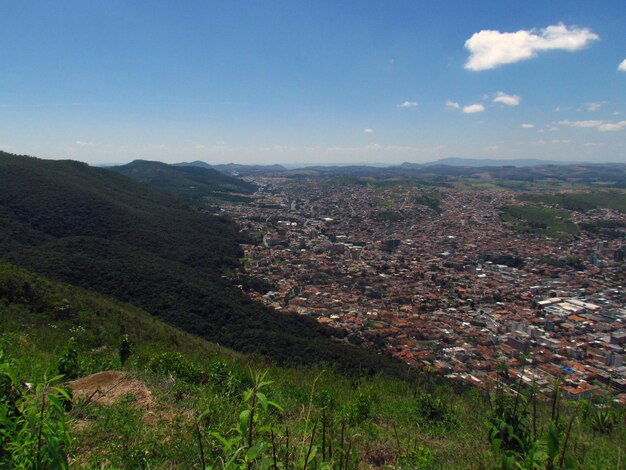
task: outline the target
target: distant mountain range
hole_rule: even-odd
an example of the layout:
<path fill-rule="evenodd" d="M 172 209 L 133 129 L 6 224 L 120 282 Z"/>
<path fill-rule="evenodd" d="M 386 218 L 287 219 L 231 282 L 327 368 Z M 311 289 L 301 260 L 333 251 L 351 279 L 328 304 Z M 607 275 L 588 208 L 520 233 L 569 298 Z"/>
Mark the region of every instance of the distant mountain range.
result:
<path fill-rule="evenodd" d="M 530 167 L 551 165 L 568 166 L 613 165 L 609 163 L 596 164 L 588 162 L 545 160 L 529 158 L 519 159 L 488 159 L 453 157 L 448 157 L 430 162 L 422 163 L 405 162 L 399 165 L 393 164 L 367 164 L 363 163 L 357 164 L 297 165 L 265 165 L 227 164 L 211 165 L 202 161 L 186 162 L 174 164 L 174 166 L 190 166 L 214 169 L 233 176 L 246 176 L 284 172 L 310 170 L 320 170 L 325 172 L 333 168 L 342 174 L 351 169 L 359 172 L 365 169 L 374 169 L 397 168 L 412 169 L 436 166 L 446 166 L 475 168 L 498 167 Z"/>
<path fill-rule="evenodd" d="M 287 171 L 287 168 L 279 164 L 267 165 L 256 165 L 234 164 L 235 163 L 225 164 L 211 165 L 205 162 L 198 161 L 188 163 L 184 162 L 175 164 L 175 166 L 184 167 L 193 167 L 210 168 L 232 176 L 252 176 L 262 174 Z"/>
<path fill-rule="evenodd" d="M 474 167 L 499 167 L 506 166 L 525 167 L 549 165 L 573 165 L 578 164 L 583 165 L 587 165 L 590 163 L 578 162 L 552 161 L 548 160 L 532 159 L 479 159 L 455 157 L 449 157 L 430 162 L 419 165 L 423 166 L 446 165 L 451 166 Z M 412 165 L 416 165 L 418 164 L 405 163 L 400 166 Z"/>
<path fill-rule="evenodd" d="M 138 180 L 143 181 L 198 202 L 206 202 L 207 198 L 243 201 L 252 191 L 251 183 L 239 179 L 248 176 L 278 176 L 290 178 L 330 178 L 334 177 L 349 178 L 408 178 L 428 184 L 447 184 L 463 178 L 481 178 L 488 177 L 502 181 L 530 181 L 552 179 L 566 180 L 571 182 L 621 188 L 626 187 L 626 163 L 595 163 L 552 161 L 536 159 L 478 159 L 451 157 L 423 164 L 406 162 L 399 165 L 378 166 L 366 165 L 323 165 L 294 168 L 281 165 L 252 165 L 230 164 L 212 166 L 205 162 L 198 161 L 168 165 L 156 162 L 137 161 L 114 169 Z M 155 168 L 159 170 L 157 177 Z"/>

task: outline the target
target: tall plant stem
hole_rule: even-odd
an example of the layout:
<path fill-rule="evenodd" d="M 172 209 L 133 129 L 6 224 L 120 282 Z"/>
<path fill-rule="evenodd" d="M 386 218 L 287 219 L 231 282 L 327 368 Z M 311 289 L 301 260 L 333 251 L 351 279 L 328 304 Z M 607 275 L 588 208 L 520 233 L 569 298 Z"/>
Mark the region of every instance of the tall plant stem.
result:
<path fill-rule="evenodd" d="M 307 452 L 304 463 L 303 470 L 307 469 L 308 462 L 312 449 L 314 438 L 316 433 L 317 425 L 317 420 L 314 425 L 309 444 Z"/>
<path fill-rule="evenodd" d="M 42 403 L 41 407 L 39 424 L 38 437 L 37 449 L 36 458 L 36 468 L 39 469 L 41 468 L 41 454 L 42 438 L 44 423 L 44 416 L 46 401 L 45 386 L 42 390 Z"/>
<path fill-rule="evenodd" d="M 203 470 L 206 469 L 205 457 L 203 445 L 202 441 L 202 437 L 198 422 L 196 421 L 195 425 L 200 453 L 202 468 Z"/>

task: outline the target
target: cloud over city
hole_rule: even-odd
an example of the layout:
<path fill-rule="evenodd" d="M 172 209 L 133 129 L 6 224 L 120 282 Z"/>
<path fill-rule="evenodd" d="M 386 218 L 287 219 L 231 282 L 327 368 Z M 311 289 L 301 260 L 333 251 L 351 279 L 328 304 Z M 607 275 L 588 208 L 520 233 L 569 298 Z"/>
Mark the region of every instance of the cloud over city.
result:
<path fill-rule="evenodd" d="M 473 104 L 471 105 L 465 106 L 462 108 L 462 112 L 468 114 L 483 112 L 485 109 L 484 105 L 480 104 Z"/>
<path fill-rule="evenodd" d="M 494 94 L 493 101 L 495 103 L 499 103 L 508 106 L 513 106 L 511 107 L 518 106 L 521 102 L 521 97 L 517 95 L 510 95 L 503 92 L 499 91 Z"/>
<path fill-rule="evenodd" d="M 582 128 L 594 128 L 601 132 L 619 131 L 626 128 L 626 121 L 621 121 L 615 122 L 600 120 L 583 120 L 573 121 L 566 120 L 557 122 L 559 125 L 567 127 Z"/>
<path fill-rule="evenodd" d="M 481 71 L 496 68 L 505 64 L 515 63 L 536 57 L 539 52 L 550 50 L 564 50 L 572 52 L 585 48 L 592 42 L 598 40 L 599 36 L 587 28 L 581 28 L 577 26 L 568 26 L 560 23 L 541 29 L 520 30 L 515 32 L 502 32 L 495 30 L 483 30 L 472 35 L 465 43 L 465 48 L 471 53 L 464 67 L 472 71 Z"/>

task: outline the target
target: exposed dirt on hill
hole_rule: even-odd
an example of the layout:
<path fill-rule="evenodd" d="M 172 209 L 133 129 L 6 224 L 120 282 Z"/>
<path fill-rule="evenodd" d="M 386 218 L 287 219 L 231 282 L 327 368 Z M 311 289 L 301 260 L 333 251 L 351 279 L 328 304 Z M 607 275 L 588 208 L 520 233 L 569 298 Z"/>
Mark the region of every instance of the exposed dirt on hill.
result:
<path fill-rule="evenodd" d="M 143 382 L 134 377 L 128 373 L 120 371 L 104 371 L 69 382 L 74 398 L 79 398 L 105 405 L 112 405 L 125 395 L 134 394 L 136 407 L 147 409 L 154 407 L 155 401 L 151 393 Z"/>

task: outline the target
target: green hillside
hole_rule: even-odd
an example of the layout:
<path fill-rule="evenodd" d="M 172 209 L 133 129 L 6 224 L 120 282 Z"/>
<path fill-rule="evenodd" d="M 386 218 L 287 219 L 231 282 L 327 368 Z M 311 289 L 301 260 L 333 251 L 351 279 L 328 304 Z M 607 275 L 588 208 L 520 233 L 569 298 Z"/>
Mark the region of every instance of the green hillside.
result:
<path fill-rule="evenodd" d="M 195 203 L 201 204 L 218 200 L 237 200 L 246 201 L 246 197 L 240 195 L 251 194 L 256 191 L 256 186 L 241 179 L 229 176 L 214 169 L 196 166 L 189 166 L 169 165 L 165 163 L 141 160 L 136 160 L 126 165 L 110 167 L 108 169 L 122 174 L 142 183 L 147 183 L 153 186 L 170 192 L 191 200 Z"/>
<path fill-rule="evenodd" d="M 622 191 L 579 191 L 577 192 L 568 192 L 552 194 L 525 194 L 520 196 L 520 200 L 543 203 L 553 206 L 561 207 L 565 209 L 583 212 L 600 208 L 606 208 L 615 210 L 626 213 L 626 194 Z"/>
<path fill-rule="evenodd" d="M 239 263 L 239 229 L 230 221 L 195 210 L 183 200 L 110 171 L 71 161 L 48 161 L 2 153 L 0 157 L 0 257 L 45 275 L 108 295 L 122 301 L 132 303 L 185 330 L 241 351 L 262 353 L 280 361 L 297 363 L 332 362 L 348 370 L 401 370 L 399 363 L 383 356 L 339 343 L 331 339 L 333 332 L 306 318 L 278 313 L 248 299 L 228 278 Z"/>
<path fill-rule="evenodd" d="M 511 223 L 514 229 L 520 232 L 537 234 L 564 239 L 572 235 L 579 233 L 579 229 L 577 225 L 571 221 L 571 214 L 567 211 L 529 205 L 520 206 L 516 205 L 503 208 L 501 217 L 503 221 Z"/>
<path fill-rule="evenodd" d="M 519 401 L 499 387 L 491 393 L 456 387 L 425 376 L 402 379 L 379 376 L 344 375 L 335 369 L 316 366 L 279 367 L 256 355 L 241 355 L 164 324 L 145 311 L 81 289 L 45 279 L 0 260 L 0 468 L 65 468 L 117 468 L 203 468 L 228 469 L 293 468 L 331 469 L 402 468 L 407 469 L 470 468 L 617 468 L 626 439 L 623 409 L 604 404 L 558 404 L 556 420 L 550 401 L 534 400 L 532 390 L 524 389 Z M 516 439 L 497 441 L 510 431 L 501 431 L 499 416 L 507 418 Z M 72 394 L 64 404 L 62 389 Z M 65 376 L 50 382 L 50 378 L 60 372 Z M 503 405 L 507 413 L 498 414 Z"/>

